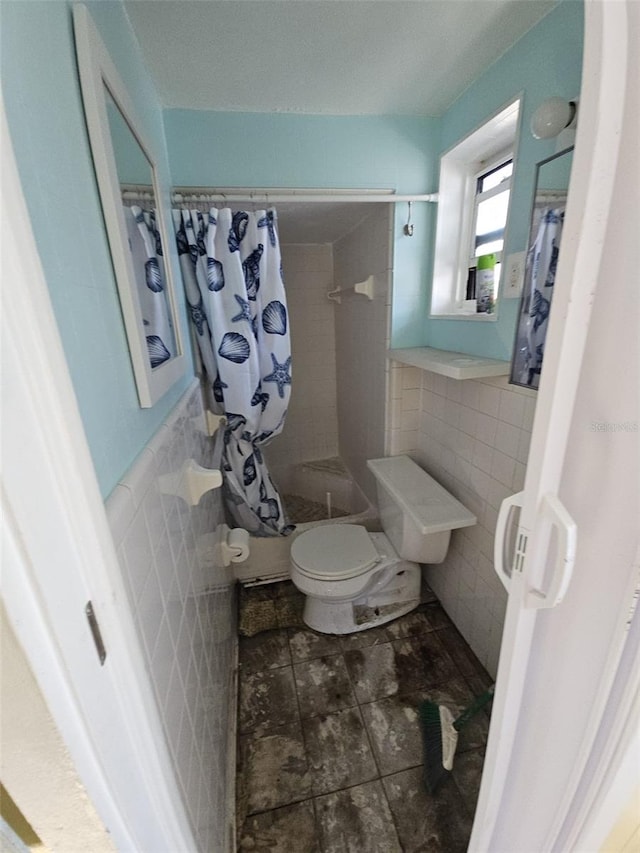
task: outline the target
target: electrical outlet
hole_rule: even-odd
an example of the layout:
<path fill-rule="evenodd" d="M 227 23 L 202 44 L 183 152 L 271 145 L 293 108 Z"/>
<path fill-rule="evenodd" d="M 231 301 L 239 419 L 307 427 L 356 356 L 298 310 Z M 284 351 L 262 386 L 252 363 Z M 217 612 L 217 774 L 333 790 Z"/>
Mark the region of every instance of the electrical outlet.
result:
<path fill-rule="evenodd" d="M 524 273 L 526 258 L 526 252 L 519 252 L 508 255 L 506 259 L 504 274 L 504 285 L 502 294 L 503 298 L 517 298 L 521 295 L 524 277 Z"/>

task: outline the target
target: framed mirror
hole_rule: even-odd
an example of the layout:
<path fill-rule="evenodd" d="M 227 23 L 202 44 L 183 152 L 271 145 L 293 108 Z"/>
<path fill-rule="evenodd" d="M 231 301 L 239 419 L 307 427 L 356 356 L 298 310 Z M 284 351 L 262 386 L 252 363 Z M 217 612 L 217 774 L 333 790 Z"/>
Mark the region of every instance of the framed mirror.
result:
<path fill-rule="evenodd" d="M 186 365 L 176 308 L 175 292 L 166 252 L 168 235 L 163 218 L 154 152 L 119 74 L 110 57 L 86 8 L 77 4 L 74 8 L 74 28 L 82 94 L 90 141 L 131 360 L 140 406 L 146 408 L 153 406 L 185 372 Z"/>
<path fill-rule="evenodd" d="M 538 163 L 536 169 L 535 192 L 529 233 L 523 290 L 518 318 L 511 368 L 510 383 L 537 390 L 543 362 L 545 345 L 561 242 L 573 155 L 572 146 Z"/>

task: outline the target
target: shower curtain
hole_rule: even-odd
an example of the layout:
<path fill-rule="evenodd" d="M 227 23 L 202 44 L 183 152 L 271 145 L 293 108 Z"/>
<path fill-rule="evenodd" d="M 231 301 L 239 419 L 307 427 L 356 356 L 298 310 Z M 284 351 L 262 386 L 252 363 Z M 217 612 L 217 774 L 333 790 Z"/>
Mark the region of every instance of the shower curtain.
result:
<path fill-rule="evenodd" d="M 266 469 L 262 447 L 283 428 L 291 390 L 291 351 L 275 209 L 247 212 L 211 208 L 206 215 L 196 210 L 173 210 L 173 216 L 186 297 L 202 360 L 212 394 L 214 411 L 225 415 L 226 427 L 218 432 L 218 441 L 222 442 L 223 494 L 227 509 L 234 523 L 259 536 L 286 535 L 293 529 L 287 522 L 279 494 Z"/>
<path fill-rule="evenodd" d="M 518 370 L 514 378 L 521 384 L 537 388 L 542 366 L 547 331 L 565 212 L 564 207 L 543 208 L 540 212 L 536 235 L 527 256 L 523 309 L 518 336 L 520 350 L 517 354 Z"/>
<path fill-rule="evenodd" d="M 152 370 L 176 355 L 175 337 L 165 291 L 165 277 L 160 236 L 157 229 L 154 211 L 143 209 L 136 205 L 124 204 L 125 221 L 132 257 L 137 289 L 145 331 L 148 355 Z"/>

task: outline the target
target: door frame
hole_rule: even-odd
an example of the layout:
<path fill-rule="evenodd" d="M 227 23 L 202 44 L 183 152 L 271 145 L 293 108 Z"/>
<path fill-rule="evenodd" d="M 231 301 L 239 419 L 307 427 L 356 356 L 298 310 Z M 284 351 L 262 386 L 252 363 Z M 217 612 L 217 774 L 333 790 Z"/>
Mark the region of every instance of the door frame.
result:
<path fill-rule="evenodd" d="M 600 263 L 617 169 L 624 114 L 628 68 L 627 45 L 627 2 L 611 3 L 604 0 L 585 3 L 585 38 L 580 109 L 571 181 L 545 355 L 546 372 L 538 394 L 519 530 L 529 537 L 529 550 L 542 495 L 558 493 L 595 291 L 600 281 Z M 486 759 L 469 850 L 478 853 L 492 849 L 492 835 L 508 800 L 507 778 L 518 727 L 525 710 L 522 701 L 538 611 L 529 605 L 526 570 L 512 573 Z M 611 678 L 602 687 L 589 732 L 585 732 L 581 759 L 573 774 L 570 788 L 549 826 L 545 850 L 552 850 L 560 835 L 576 840 L 596 825 L 598 814 L 604 809 L 609 787 L 592 778 L 596 737 L 607 737 L 609 756 L 620 756 L 634 740 L 633 711 L 638 705 L 640 681 L 629 668 L 629 656 L 637 662 L 636 629 L 628 629 L 633 589 L 630 583 L 628 605 L 619 612 L 617 637 L 612 637 Z M 617 728 L 604 733 L 602 722 L 619 678 L 627 678 L 627 689 L 618 696 Z M 600 763 L 612 786 L 625 775 L 621 763 Z"/>
<path fill-rule="evenodd" d="M 2 581 L 2 596 L 7 616 L 90 799 L 119 850 L 187 851 L 196 849 L 141 651 L 71 381 L 16 166 L 3 103 L 0 98 L 2 184 L 0 191 L 2 254 L 3 443 L 2 492 L 2 528 L 7 548 Z M 100 663 L 84 609 L 91 600 L 108 653 L 104 666 Z"/>

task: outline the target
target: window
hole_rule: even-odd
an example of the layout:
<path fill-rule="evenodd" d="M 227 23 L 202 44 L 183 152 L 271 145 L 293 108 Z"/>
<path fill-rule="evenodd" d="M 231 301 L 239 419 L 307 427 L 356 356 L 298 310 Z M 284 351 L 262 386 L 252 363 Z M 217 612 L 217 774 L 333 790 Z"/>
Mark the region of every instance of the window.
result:
<path fill-rule="evenodd" d="M 478 313 L 492 313 L 493 305 L 488 306 L 488 312 L 480 311 L 478 304 L 477 278 L 478 259 L 483 256 L 492 255 L 494 289 L 495 293 L 499 283 L 513 167 L 513 154 L 501 156 L 490 168 L 484 163 L 480 172 L 474 175 L 475 192 L 468 250 L 466 288 L 464 298 L 465 304 L 476 300 L 476 305 L 470 307 Z"/>
<path fill-rule="evenodd" d="M 503 247 L 508 208 L 513 160 L 511 156 L 507 161 L 477 176 L 471 247 L 471 256 L 472 260 L 481 255 L 492 253 L 501 255 Z"/>
<path fill-rule="evenodd" d="M 520 103 L 519 99 L 509 105 L 441 157 L 438 215 L 432 289 L 431 317 L 489 319 L 494 317 L 494 302 L 497 297 L 508 216 L 511 184 L 515 160 L 514 155 Z M 481 279 L 487 280 L 486 270 L 493 270 L 493 300 L 488 300 L 486 289 L 480 296 Z"/>

